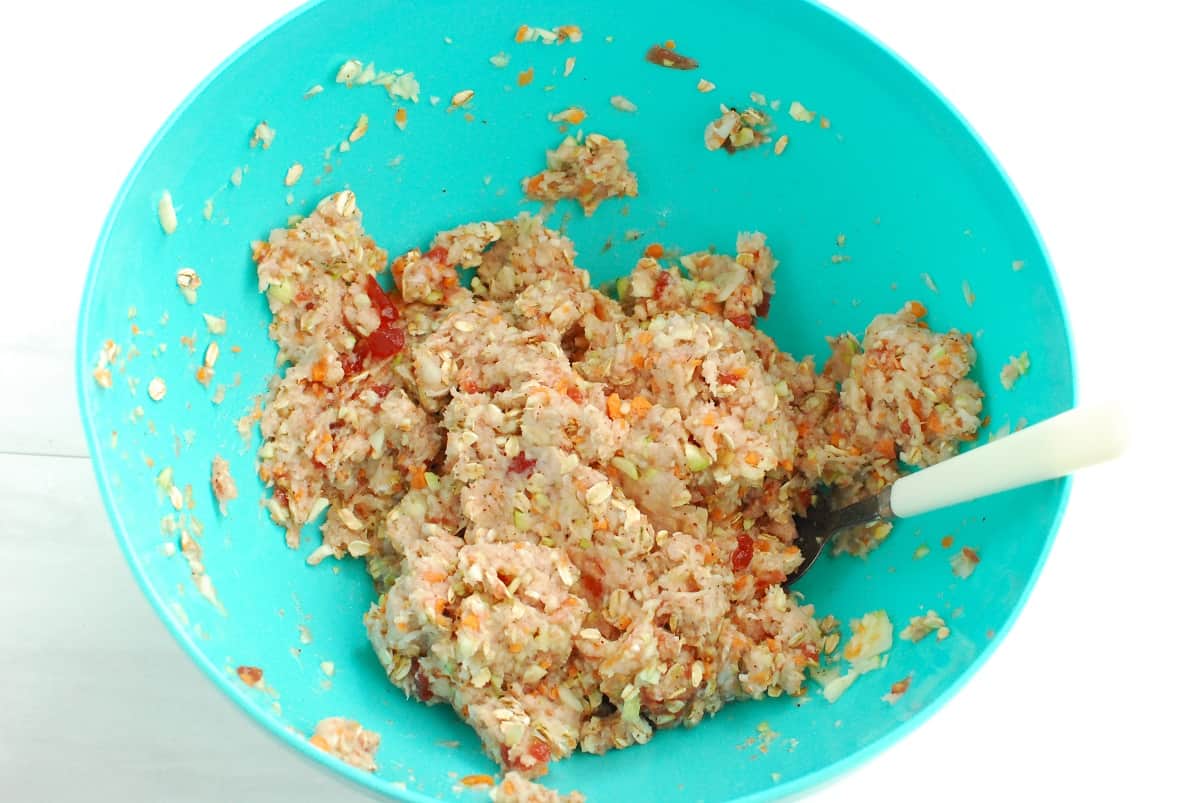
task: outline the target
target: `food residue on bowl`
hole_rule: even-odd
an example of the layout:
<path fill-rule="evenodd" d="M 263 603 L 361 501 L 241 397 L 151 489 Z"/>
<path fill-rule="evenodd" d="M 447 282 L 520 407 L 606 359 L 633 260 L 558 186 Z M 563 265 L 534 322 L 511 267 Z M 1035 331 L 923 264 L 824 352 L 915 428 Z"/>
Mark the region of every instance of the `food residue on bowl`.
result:
<path fill-rule="evenodd" d="M 635 197 L 638 191 L 637 176 L 628 168 L 629 153 L 623 140 L 614 140 L 597 133 L 591 133 L 581 140 L 574 136 L 567 136 L 556 149 L 546 153 L 547 169 L 523 181 L 523 190 L 528 198 L 550 202 L 570 198 L 578 200 L 587 216 L 591 216 L 604 200 L 617 197 Z"/>
<path fill-rule="evenodd" d="M 564 795 L 527 779 L 517 772 L 509 771 L 501 782 L 492 789 L 490 796 L 493 803 L 584 803 L 585 797 L 577 791 Z"/>
<path fill-rule="evenodd" d="M 771 140 L 766 132 L 771 126 L 770 116 L 755 107 L 742 111 L 722 105 L 720 116 L 708 124 L 704 132 L 704 144 L 709 151 L 723 149 L 732 154 L 738 151 L 755 147 Z"/>
<path fill-rule="evenodd" d="M 355 720 L 335 716 L 322 719 L 317 725 L 308 741 L 315 747 L 339 759 L 350 766 L 370 772 L 375 772 L 377 768 L 375 757 L 382 739 L 378 733 L 365 728 Z"/>
<path fill-rule="evenodd" d="M 237 486 L 230 473 L 228 461 L 218 455 L 214 455 L 211 468 L 211 486 L 222 515 L 227 515 L 227 504 L 238 497 Z"/>
<path fill-rule="evenodd" d="M 1002 369 L 1000 373 L 1000 381 L 1005 390 L 1011 390 L 1015 385 L 1018 380 L 1028 372 L 1030 365 L 1030 360 L 1027 352 L 1022 352 L 1020 356 L 1010 357 L 1008 362 Z"/>

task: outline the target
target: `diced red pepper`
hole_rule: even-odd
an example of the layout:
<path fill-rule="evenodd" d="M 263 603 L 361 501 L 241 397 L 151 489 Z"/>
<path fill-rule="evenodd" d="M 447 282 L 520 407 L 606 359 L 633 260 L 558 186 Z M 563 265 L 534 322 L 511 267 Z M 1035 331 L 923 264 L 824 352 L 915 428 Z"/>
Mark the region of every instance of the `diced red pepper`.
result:
<path fill-rule="evenodd" d="M 600 579 L 591 574 L 583 573 L 580 577 L 580 582 L 584 588 L 591 596 L 599 598 L 603 595 L 604 589 L 603 585 Z"/>
<path fill-rule="evenodd" d="M 529 746 L 528 754 L 540 763 L 545 763 L 549 761 L 551 756 L 551 751 L 549 745 L 542 741 L 538 740 L 533 740 Z"/>
<path fill-rule="evenodd" d="M 509 472 L 519 474 L 524 474 L 530 471 L 536 464 L 536 460 L 528 457 L 524 452 L 519 452 L 511 461 L 509 467 Z"/>
<path fill-rule="evenodd" d="M 343 368 L 344 374 L 348 377 L 358 374 L 362 368 L 362 353 L 358 350 L 358 346 L 356 345 L 355 351 L 350 354 L 343 354 L 338 358 Z"/>
<path fill-rule="evenodd" d="M 440 246 L 432 248 L 423 255 L 426 259 L 445 264 L 448 258 L 448 252 L 446 248 Z"/>
<path fill-rule="evenodd" d="M 429 681 L 422 669 L 418 667 L 414 673 L 414 685 L 418 699 L 424 702 L 430 700 L 433 696 Z"/>
<path fill-rule="evenodd" d="M 378 359 L 385 359 L 395 355 L 403 349 L 405 344 L 405 334 L 403 329 L 385 325 L 381 325 L 378 329 L 359 341 L 355 348 L 356 353 L 361 349 L 362 353 Z"/>
<path fill-rule="evenodd" d="M 670 274 L 666 271 L 660 271 L 656 277 L 653 293 L 653 297 L 656 301 L 661 299 L 670 283 Z"/>
<path fill-rule="evenodd" d="M 722 385 L 736 385 L 739 378 L 736 374 L 723 372 L 718 374 L 718 383 Z"/>
<path fill-rule="evenodd" d="M 729 321 L 738 328 L 747 329 L 752 329 L 754 321 L 753 316 L 746 314 L 739 314 L 729 318 Z"/>
<path fill-rule="evenodd" d="M 731 564 L 733 569 L 737 572 L 744 571 L 750 564 L 754 554 L 754 539 L 748 534 L 742 533 L 737 536 L 737 546 L 734 550 L 731 557 Z"/>
<path fill-rule="evenodd" d="M 772 295 L 769 293 L 764 293 L 764 297 L 763 299 L 756 308 L 756 316 L 763 318 L 767 318 L 769 314 L 772 299 Z"/>
<path fill-rule="evenodd" d="M 379 315 L 384 325 L 398 320 L 399 316 L 396 306 L 392 300 L 382 288 L 374 276 L 368 276 L 364 284 L 369 298 Z"/>

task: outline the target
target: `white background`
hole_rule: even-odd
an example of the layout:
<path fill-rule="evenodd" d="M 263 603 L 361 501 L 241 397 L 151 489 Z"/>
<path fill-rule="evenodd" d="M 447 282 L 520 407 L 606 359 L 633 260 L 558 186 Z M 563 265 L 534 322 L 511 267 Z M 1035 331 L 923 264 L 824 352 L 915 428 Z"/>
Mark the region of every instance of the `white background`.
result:
<path fill-rule="evenodd" d="M 1060 537 L 1028 607 L 1005 643 L 967 688 L 922 728 L 879 758 L 810 798 L 821 803 L 887 799 L 1006 801 L 1022 798 L 1200 800 L 1195 771 L 1198 711 L 1196 569 L 1197 358 L 1198 214 L 1197 45 L 1180 3 L 973 2 L 969 0 L 833 0 L 831 4 L 893 47 L 953 100 L 995 150 L 1037 218 L 1059 271 L 1077 336 L 1083 401 L 1125 395 L 1138 417 L 1138 440 L 1127 460 L 1080 476 Z M 91 247 L 110 201 L 150 135 L 190 88 L 235 48 L 290 7 L 288 0 L 125 1 L 22 4 L 6 7 L 0 60 L 3 248 L 0 252 L 0 641 L 0 799 L 18 801 L 308 801 L 356 798 L 355 791 L 319 773 L 257 730 L 193 668 L 143 602 L 118 554 L 93 482 L 74 402 L 72 351 L 76 311 Z"/>

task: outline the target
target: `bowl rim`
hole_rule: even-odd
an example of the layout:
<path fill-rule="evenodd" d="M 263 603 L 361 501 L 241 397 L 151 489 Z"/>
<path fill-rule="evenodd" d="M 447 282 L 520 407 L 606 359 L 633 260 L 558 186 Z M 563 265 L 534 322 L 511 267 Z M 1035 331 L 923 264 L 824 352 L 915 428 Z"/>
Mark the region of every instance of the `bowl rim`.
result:
<path fill-rule="evenodd" d="M 169 633 L 194 663 L 249 719 L 330 774 L 383 797 L 413 803 L 440 803 L 434 796 L 402 788 L 371 773 L 359 770 L 312 746 L 305 737 L 255 705 L 237 691 L 233 681 L 200 651 L 189 633 L 170 612 L 167 601 L 160 596 L 137 559 L 111 493 L 105 469 L 97 458 L 101 451 L 100 434 L 86 412 L 86 393 L 91 376 L 88 357 L 88 319 L 99 271 L 117 215 L 127 201 L 133 184 L 158 146 L 200 94 L 223 75 L 227 69 L 258 44 L 298 18 L 325 4 L 328 0 L 308 0 L 258 32 L 223 60 L 190 91 L 149 140 L 120 186 L 101 227 L 89 263 L 78 314 L 75 347 L 76 398 L 94 475 L 115 537 L 134 579 Z M 989 659 L 1018 619 L 1036 585 L 1062 523 L 1074 480 L 1069 475 L 1061 485 L 1054 515 L 1028 580 L 1005 621 L 996 629 L 995 634 L 951 684 L 906 721 L 839 760 L 797 778 L 730 800 L 726 803 L 768 803 L 813 793 L 877 756 L 918 728 L 955 696 Z M 986 164 L 993 169 L 1030 229 L 1038 255 L 1046 264 L 1050 288 L 1061 312 L 1065 334 L 1069 407 L 1077 404 L 1078 384 L 1076 349 L 1066 303 L 1043 237 L 1019 192 L 987 143 L 958 110 L 929 80 L 883 42 L 848 18 L 817 0 L 800 0 L 814 10 L 831 18 L 911 77 L 979 147 Z"/>

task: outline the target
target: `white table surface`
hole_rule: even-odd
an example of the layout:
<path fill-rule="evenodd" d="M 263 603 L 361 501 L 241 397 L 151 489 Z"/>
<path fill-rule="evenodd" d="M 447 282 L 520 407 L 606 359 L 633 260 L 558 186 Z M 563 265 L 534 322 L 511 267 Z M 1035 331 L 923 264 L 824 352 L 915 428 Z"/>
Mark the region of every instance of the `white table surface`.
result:
<path fill-rule="evenodd" d="M 953 100 L 993 147 L 1032 208 L 1059 269 L 1076 332 L 1083 401 L 1123 394 L 1139 418 L 1139 440 L 1127 460 L 1080 476 L 1056 547 L 1022 618 L 994 657 L 961 694 L 903 743 L 810 798 L 823 803 L 881 798 L 998 801 L 1023 798 L 1198 800 L 1195 588 L 1198 524 L 1183 475 L 1199 448 L 1194 402 L 1197 383 L 1195 323 L 1198 213 L 1196 47 L 1180 3 L 1076 4 L 1072 2 L 937 0 L 833 0 L 832 5 L 893 46 Z M 93 482 L 74 402 L 72 347 L 78 299 L 93 241 L 119 182 L 168 111 L 222 58 L 289 7 L 289 0 L 207 0 L 187 3 L 125 0 L 103 3 L 37 3 L 6 7 L 0 70 L 3 98 L 3 289 L 0 298 L 0 608 L 0 801 L 308 801 L 358 798 L 355 790 L 321 774 L 256 729 L 191 666 L 144 603 L 118 553 Z"/>

